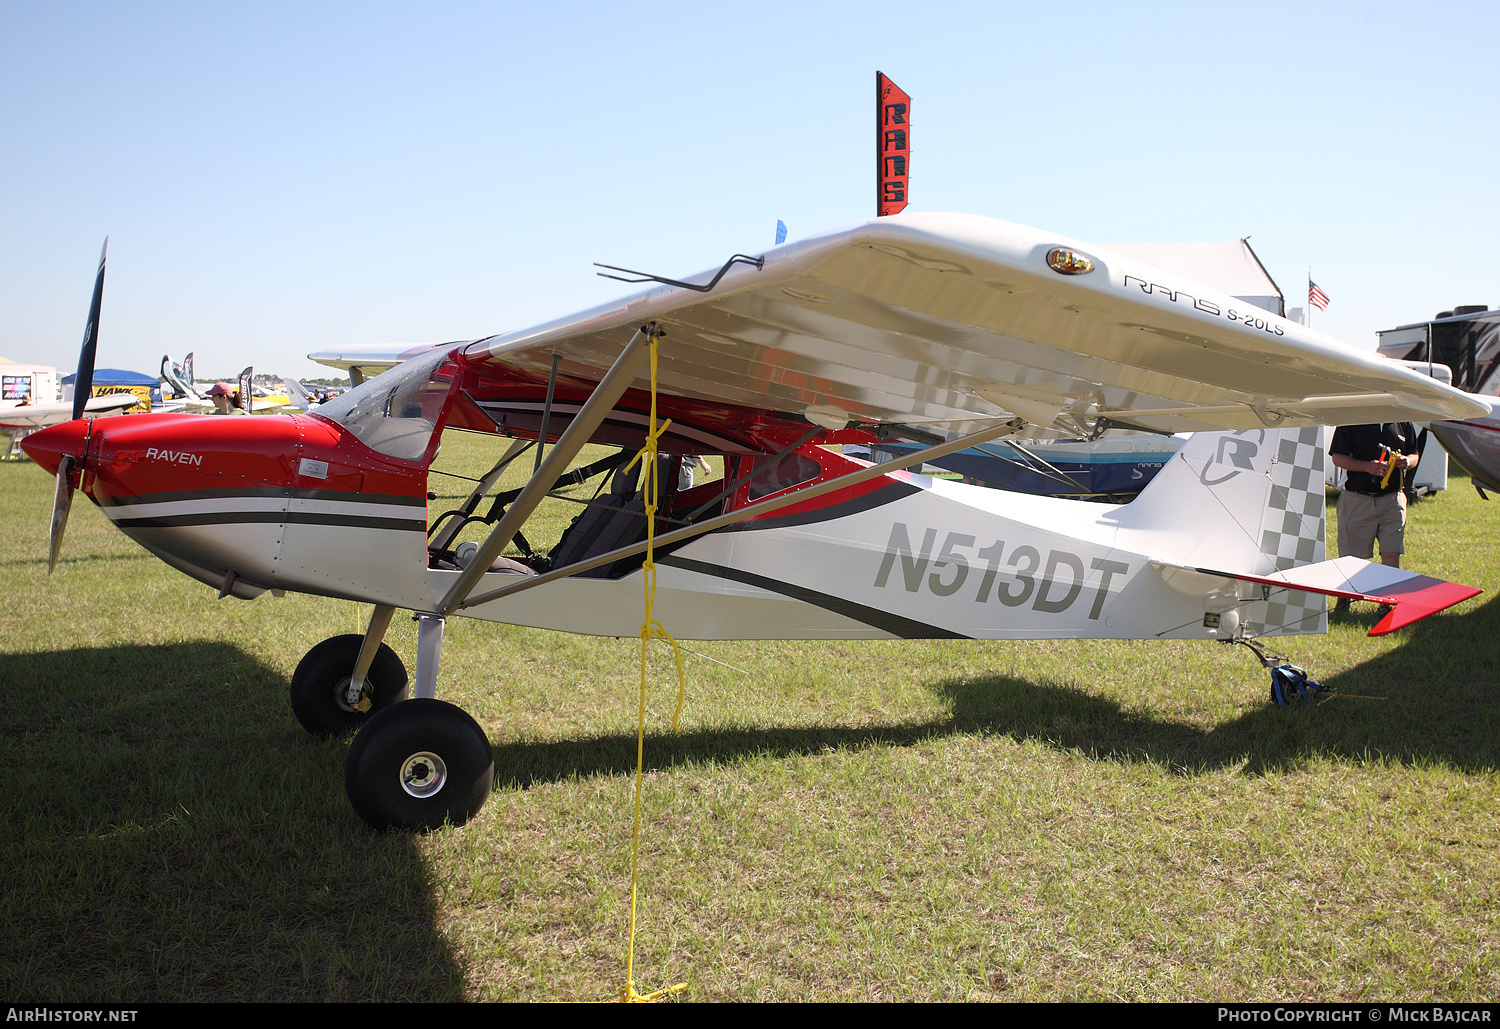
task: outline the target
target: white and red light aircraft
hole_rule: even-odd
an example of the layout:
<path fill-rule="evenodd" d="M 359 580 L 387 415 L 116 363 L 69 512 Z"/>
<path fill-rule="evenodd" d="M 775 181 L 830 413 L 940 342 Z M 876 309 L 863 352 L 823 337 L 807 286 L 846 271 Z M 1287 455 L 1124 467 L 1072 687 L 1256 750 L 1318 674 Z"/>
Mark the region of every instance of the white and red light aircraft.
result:
<path fill-rule="evenodd" d="M 371 825 L 422 828 L 469 819 L 488 797 L 493 767 L 485 734 L 466 713 L 436 698 L 444 620 L 455 615 L 612 637 L 638 633 L 646 505 L 630 457 L 647 434 L 654 381 L 667 464 L 689 454 L 724 455 L 726 479 L 673 494 L 668 473 L 657 510 L 655 617 L 678 639 L 1155 638 L 1238 641 L 1325 630 L 1325 594 L 1392 604 L 1371 634 L 1390 632 L 1480 591 L 1355 559 L 1324 560 L 1321 424 L 1474 417 L 1489 410 L 1470 396 L 1228 297 L 1100 248 L 987 218 L 906 212 L 728 261 L 709 282 L 664 280 L 644 293 L 533 329 L 429 349 L 310 413 L 266 420 L 157 415 L 61 425 L 29 437 L 25 449 L 58 477 L 58 513 L 81 487 L 123 532 L 185 574 L 241 599 L 287 589 L 376 605 L 367 634 L 326 639 L 304 657 L 290 684 L 296 717 L 314 733 L 361 725 L 345 766 L 351 803 Z M 1000 436 L 1096 435 L 1111 426 L 1197 434 L 1132 504 L 1115 507 L 996 491 L 913 475 L 905 467 Z M 519 562 L 501 555 L 587 442 L 621 446 L 619 457 L 590 467 L 611 482 L 545 558 Z M 515 438 L 465 503 L 428 520 L 427 473 L 445 427 Z M 382 639 L 396 609 L 412 610 L 419 624 L 414 699 L 406 701 L 407 671 Z M 874 467 L 822 446 L 895 435 L 931 445 Z M 475 514 L 507 463 L 539 438 L 547 447 L 528 483 Z M 480 520 L 492 527 L 482 543 L 453 547 L 462 526 Z M 53 561 L 63 520 L 54 515 Z"/>

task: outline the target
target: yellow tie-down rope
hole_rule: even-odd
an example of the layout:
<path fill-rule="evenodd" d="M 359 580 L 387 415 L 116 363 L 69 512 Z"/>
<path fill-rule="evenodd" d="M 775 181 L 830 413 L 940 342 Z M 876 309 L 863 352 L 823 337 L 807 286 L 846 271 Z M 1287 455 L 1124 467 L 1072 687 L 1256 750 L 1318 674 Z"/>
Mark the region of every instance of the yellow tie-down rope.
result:
<path fill-rule="evenodd" d="M 653 616 L 656 570 L 654 562 L 654 534 L 658 495 L 658 440 L 670 424 L 670 419 L 657 426 L 657 362 L 659 331 L 653 327 L 649 332 L 650 378 L 650 414 L 645 444 L 624 470 L 641 460 L 645 477 L 647 544 L 643 569 L 644 593 L 644 616 L 640 634 L 640 682 L 638 712 L 637 758 L 634 804 L 634 823 L 631 850 L 631 880 L 629 930 L 626 968 L 627 980 L 621 1000 L 627 1003 L 650 1001 L 686 990 L 687 983 L 679 983 L 645 995 L 636 992 L 633 977 L 633 970 L 643 778 L 644 733 L 647 675 L 647 648 L 653 639 L 662 639 L 671 644 L 678 674 L 679 690 L 677 705 L 673 716 L 673 732 L 678 732 L 678 722 L 685 694 L 685 680 L 680 652 L 674 639 Z"/>

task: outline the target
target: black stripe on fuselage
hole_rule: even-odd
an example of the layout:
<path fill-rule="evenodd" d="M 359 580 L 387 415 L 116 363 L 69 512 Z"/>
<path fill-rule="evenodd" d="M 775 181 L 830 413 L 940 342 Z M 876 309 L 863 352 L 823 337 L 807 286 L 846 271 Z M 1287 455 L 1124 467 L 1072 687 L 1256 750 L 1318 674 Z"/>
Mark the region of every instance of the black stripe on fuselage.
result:
<path fill-rule="evenodd" d="M 293 489 L 285 487 L 238 487 L 236 488 L 200 489 L 136 495 L 94 498 L 98 506 L 106 508 L 146 504 L 225 499 L 264 498 L 331 501 L 353 503 L 374 503 L 406 507 L 425 507 L 426 498 L 397 495 L 371 494 L 342 490 L 306 489 Z"/>
<path fill-rule="evenodd" d="M 333 513 L 275 511 L 219 511 L 151 517 L 115 519 L 114 523 L 119 529 L 142 528 L 165 528 L 206 525 L 260 523 L 334 525 L 338 526 L 425 532 L 426 522 L 419 520 Z"/>
<path fill-rule="evenodd" d="M 681 557 L 674 553 L 655 557 L 658 563 L 747 584 L 828 610 L 902 638 L 915 639 L 968 639 L 972 637 L 841 598 L 743 570 Z"/>

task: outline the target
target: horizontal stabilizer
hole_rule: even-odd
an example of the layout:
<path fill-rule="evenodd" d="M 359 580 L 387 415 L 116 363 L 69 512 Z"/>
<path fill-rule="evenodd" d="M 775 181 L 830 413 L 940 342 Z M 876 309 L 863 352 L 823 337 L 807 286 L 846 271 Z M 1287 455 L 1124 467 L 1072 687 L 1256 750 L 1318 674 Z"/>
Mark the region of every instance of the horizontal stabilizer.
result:
<path fill-rule="evenodd" d="M 1369 631 L 1368 636 L 1379 636 L 1403 628 L 1440 611 L 1480 594 L 1483 590 L 1351 557 L 1346 557 L 1262 575 L 1255 575 L 1198 567 L 1192 570 L 1254 583 L 1392 606 L 1392 610 Z"/>

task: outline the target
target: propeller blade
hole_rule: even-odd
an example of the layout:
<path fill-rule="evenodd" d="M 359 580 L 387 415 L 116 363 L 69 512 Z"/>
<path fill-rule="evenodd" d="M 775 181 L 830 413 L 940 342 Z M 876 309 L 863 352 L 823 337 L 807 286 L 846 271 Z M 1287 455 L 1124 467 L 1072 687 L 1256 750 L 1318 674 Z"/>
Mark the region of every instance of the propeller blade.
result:
<path fill-rule="evenodd" d="M 56 479 L 56 487 L 49 536 L 49 576 L 55 570 L 71 506 L 74 488 L 71 482 L 71 473 L 76 461 L 71 455 L 64 455 L 58 467 Z"/>
<path fill-rule="evenodd" d="M 108 238 L 102 250 L 87 323 L 79 357 L 79 361 L 74 386 L 74 396 L 72 416 L 75 420 L 83 416 L 85 406 L 91 394 L 97 346 L 99 322 L 105 271 Z"/>

